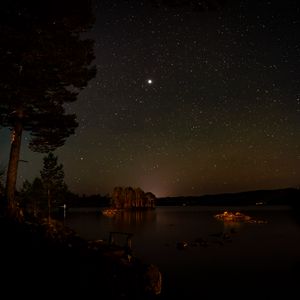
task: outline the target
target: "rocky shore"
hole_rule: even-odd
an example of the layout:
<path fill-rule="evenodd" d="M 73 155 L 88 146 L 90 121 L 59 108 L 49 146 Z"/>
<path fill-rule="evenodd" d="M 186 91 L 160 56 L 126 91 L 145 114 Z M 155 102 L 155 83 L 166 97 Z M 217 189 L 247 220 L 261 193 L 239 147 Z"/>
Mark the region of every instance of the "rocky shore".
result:
<path fill-rule="evenodd" d="M 161 282 L 161 274 L 156 266 L 145 264 L 137 258 L 133 257 L 129 260 L 122 249 L 116 249 L 109 245 L 85 240 L 81 238 L 73 231 L 65 227 L 59 221 L 54 221 L 49 224 L 45 221 L 35 220 L 29 220 L 20 222 L 0 216 L 1 251 L 1 293 L 9 292 L 10 297 L 16 296 L 61 295 L 71 296 L 84 295 L 96 295 L 101 299 L 154 299 L 160 294 Z"/>

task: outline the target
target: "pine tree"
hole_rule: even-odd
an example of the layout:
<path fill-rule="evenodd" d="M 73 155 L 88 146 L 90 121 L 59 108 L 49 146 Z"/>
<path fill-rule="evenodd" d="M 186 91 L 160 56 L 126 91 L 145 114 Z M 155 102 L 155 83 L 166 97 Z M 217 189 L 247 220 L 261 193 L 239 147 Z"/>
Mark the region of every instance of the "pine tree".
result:
<path fill-rule="evenodd" d="M 22 134 L 23 130 L 31 132 L 30 148 L 34 151 L 41 152 L 49 152 L 63 145 L 68 136 L 74 133 L 77 123 L 75 114 L 67 114 L 65 110 L 66 104 L 75 101 L 79 93 L 96 74 L 95 67 L 89 67 L 94 58 L 93 47 L 93 41 L 82 37 L 82 33 L 90 29 L 94 21 L 92 11 L 91 1 L 86 0 L 78 1 L 69 1 L 48 0 L 40 1 L 2 0 L 0 4 L 0 33 L 1 37 L 0 50 L 0 126 L 11 128 L 12 133 L 10 157 L 6 179 L 6 205 L 9 212 L 13 214 L 16 209 L 15 199 L 15 189 Z"/>
<path fill-rule="evenodd" d="M 58 158 L 51 152 L 46 156 L 44 157 L 43 162 L 43 168 L 40 173 L 44 189 L 46 192 L 47 198 L 48 216 L 48 220 L 49 224 L 51 220 L 51 213 L 52 205 L 54 201 L 58 201 L 58 199 L 65 190 L 64 176 L 63 165 L 57 163 Z"/>
<path fill-rule="evenodd" d="M 20 192 L 20 202 L 19 204 L 21 209 L 26 213 L 35 217 L 37 217 L 45 210 L 44 206 L 46 197 L 44 187 L 42 182 L 40 178 L 36 177 L 31 184 L 28 180 L 24 181 L 22 188 Z"/>

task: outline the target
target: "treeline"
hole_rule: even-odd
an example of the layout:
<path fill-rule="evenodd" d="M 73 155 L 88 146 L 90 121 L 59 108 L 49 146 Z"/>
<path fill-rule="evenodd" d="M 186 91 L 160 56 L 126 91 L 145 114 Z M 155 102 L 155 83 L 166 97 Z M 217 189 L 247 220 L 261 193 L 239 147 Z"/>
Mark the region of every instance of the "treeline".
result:
<path fill-rule="evenodd" d="M 35 178 L 32 182 L 25 180 L 20 191 L 17 191 L 16 196 L 16 206 L 23 215 L 30 215 L 41 218 L 47 217 L 49 222 L 54 209 L 66 203 L 66 199 L 71 194 L 64 180 L 64 174 L 63 165 L 58 163 L 58 158 L 51 152 L 43 158 L 43 167 L 40 172 L 40 176 Z"/>
<path fill-rule="evenodd" d="M 133 208 L 131 209 L 138 208 L 154 208 L 155 206 L 156 198 L 154 194 L 150 192 L 145 192 L 141 189 L 139 188 L 125 187 L 115 187 L 112 194 L 112 199 L 111 203 L 114 208 L 121 209 L 126 208 L 124 209 Z"/>
<path fill-rule="evenodd" d="M 106 207 L 110 205 L 111 201 L 111 199 L 109 195 L 105 195 L 103 196 L 99 194 L 91 195 L 80 195 L 72 193 L 71 192 L 66 200 L 66 203 L 67 207 Z"/>
<path fill-rule="evenodd" d="M 52 217 L 56 218 L 58 213 L 66 208 L 75 207 L 79 207 L 96 206 L 94 207 L 108 206 L 110 202 L 110 198 L 107 196 L 96 195 L 88 196 L 83 195 L 81 196 L 75 194 L 69 190 L 67 185 L 64 180 L 64 174 L 63 165 L 58 163 L 58 157 L 51 152 L 43 158 L 43 166 L 39 177 L 34 178 L 32 182 L 25 180 L 20 190 L 16 191 L 16 206 L 19 212 L 24 216 L 32 216 L 36 218 L 48 218 L 49 223 Z M 3 176 L 3 172 L 0 172 L 0 195 L 4 196 Z"/>
<path fill-rule="evenodd" d="M 16 191 L 15 201 L 17 209 L 24 216 L 33 216 L 37 218 L 48 218 L 49 222 L 52 217 L 56 218 L 59 212 L 72 207 L 108 207 L 111 203 L 111 196 L 98 194 L 92 195 L 79 195 L 70 191 L 64 179 L 64 172 L 63 165 L 58 163 L 58 157 L 51 152 L 43 158 L 43 167 L 40 172 L 40 176 L 36 177 L 31 181 L 25 180 L 21 188 Z M 4 196 L 5 192 L 4 183 L 4 170 L 0 170 L 0 193 L 1 205 L 4 205 Z"/>
<path fill-rule="evenodd" d="M 159 206 L 190 205 L 188 206 L 197 205 L 208 205 L 206 206 L 216 205 L 220 206 L 225 205 L 231 206 L 256 205 L 289 205 L 295 207 L 300 207 L 300 189 L 290 188 L 285 189 L 265 190 L 250 191 L 237 193 L 230 193 L 211 195 L 195 196 L 183 197 L 185 196 L 177 197 L 170 197 L 158 198 L 155 205 Z"/>

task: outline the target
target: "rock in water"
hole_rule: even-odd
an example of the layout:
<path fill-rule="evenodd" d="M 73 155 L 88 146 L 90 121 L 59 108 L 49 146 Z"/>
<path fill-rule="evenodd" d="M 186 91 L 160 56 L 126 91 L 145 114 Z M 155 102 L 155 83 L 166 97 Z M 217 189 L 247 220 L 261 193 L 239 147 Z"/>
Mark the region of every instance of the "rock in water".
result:
<path fill-rule="evenodd" d="M 145 291 L 147 294 L 151 294 L 158 295 L 161 293 L 162 280 L 162 276 L 157 266 L 150 264 L 151 265 L 147 265 L 143 276 L 144 282 Z"/>

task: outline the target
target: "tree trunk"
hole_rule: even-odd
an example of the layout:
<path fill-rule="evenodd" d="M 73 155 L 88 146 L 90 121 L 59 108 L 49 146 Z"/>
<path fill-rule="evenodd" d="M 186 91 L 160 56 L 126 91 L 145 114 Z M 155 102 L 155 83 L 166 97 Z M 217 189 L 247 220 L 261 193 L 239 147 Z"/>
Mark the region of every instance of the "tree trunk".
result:
<path fill-rule="evenodd" d="M 48 207 L 48 224 L 52 223 L 51 222 L 51 201 L 50 188 L 48 187 L 47 191 Z"/>
<path fill-rule="evenodd" d="M 16 121 L 13 129 L 13 133 L 11 142 L 11 146 L 9 163 L 7 172 L 6 187 L 6 202 L 7 200 L 6 207 L 9 214 L 15 215 L 17 206 L 15 200 L 15 194 L 17 178 L 18 165 L 20 153 L 22 133 L 23 130 L 21 120 Z"/>
<path fill-rule="evenodd" d="M 37 202 L 34 196 L 33 205 L 33 214 L 36 219 L 37 216 Z"/>

